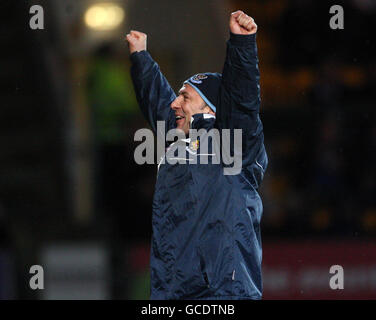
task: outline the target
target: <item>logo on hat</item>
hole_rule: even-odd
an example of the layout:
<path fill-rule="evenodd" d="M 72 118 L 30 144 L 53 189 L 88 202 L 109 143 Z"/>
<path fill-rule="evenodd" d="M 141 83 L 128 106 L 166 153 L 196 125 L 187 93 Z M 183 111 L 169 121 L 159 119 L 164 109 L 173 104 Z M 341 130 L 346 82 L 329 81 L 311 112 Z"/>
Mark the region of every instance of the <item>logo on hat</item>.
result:
<path fill-rule="evenodd" d="M 194 76 L 191 79 L 192 82 L 197 84 L 201 84 L 203 82 L 201 81 L 208 78 L 208 76 L 204 74 L 198 74 Z"/>

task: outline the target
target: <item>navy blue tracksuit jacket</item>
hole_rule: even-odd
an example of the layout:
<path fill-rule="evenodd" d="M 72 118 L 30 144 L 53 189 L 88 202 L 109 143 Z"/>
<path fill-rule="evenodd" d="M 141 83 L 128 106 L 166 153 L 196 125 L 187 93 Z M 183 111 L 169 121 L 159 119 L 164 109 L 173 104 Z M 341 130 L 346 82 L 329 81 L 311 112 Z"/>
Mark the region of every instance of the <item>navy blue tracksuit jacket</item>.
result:
<path fill-rule="evenodd" d="M 152 209 L 151 282 L 151 299 L 260 299 L 262 295 L 262 277 L 261 273 L 262 251 L 260 229 L 260 222 L 263 209 L 258 190 L 266 169 L 268 160 L 264 146 L 263 127 L 259 116 L 260 100 L 259 74 L 256 41 L 256 35 L 237 35 L 230 33 L 216 113 L 216 117 L 209 117 L 202 114 L 194 114 L 191 129 L 242 129 L 242 168 L 240 173 L 235 175 L 224 175 L 223 164 L 196 164 L 182 163 L 170 164 L 167 160 L 159 166 Z M 158 65 L 146 50 L 131 54 L 131 73 L 138 102 L 143 113 L 155 132 L 157 128 L 157 121 L 166 121 L 166 131 L 176 127 L 175 114 L 170 105 L 176 95 L 161 72 Z M 190 149 L 189 139 L 183 139 L 174 143 L 187 144 L 187 152 L 199 154 L 200 150 Z M 166 157 L 171 159 L 175 156 L 166 151 Z"/>

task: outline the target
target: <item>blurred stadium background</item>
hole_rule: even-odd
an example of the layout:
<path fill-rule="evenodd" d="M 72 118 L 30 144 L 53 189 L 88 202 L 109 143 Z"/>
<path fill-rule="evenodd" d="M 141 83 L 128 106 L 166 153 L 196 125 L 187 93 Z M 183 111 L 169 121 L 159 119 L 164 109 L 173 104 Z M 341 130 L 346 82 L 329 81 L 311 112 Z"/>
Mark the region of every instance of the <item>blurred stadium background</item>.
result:
<path fill-rule="evenodd" d="M 195 0 L 185 1 L 159 0 L 65 0 L 1 1 L 0 111 L 0 299 L 147 299 L 149 291 L 148 255 L 151 232 L 151 204 L 157 168 L 153 165 L 137 166 L 133 159 L 133 151 L 138 144 L 132 140 L 136 130 L 148 126 L 137 107 L 129 72 L 129 56 L 124 37 L 130 28 L 148 33 L 148 48 L 176 91 L 187 77 L 200 71 L 221 71 L 228 37 L 228 15 L 236 9 L 242 9 L 254 17 L 259 27 L 258 36 L 262 93 L 262 115 L 270 164 L 261 192 L 264 203 L 262 230 L 264 254 L 264 298 L 309 299 L 376 298 L 376 204 L 375 200 L 376 162 L 376 116 L 375 112 L 376 74 L 376 49 L 374 33 L 376 29 L 376 2 L 371 0 L 325 1 L 301 0 Z M 343 5 L 345 12 L 345 30 L 329 29 L 329 7 L 335 4 Z M 29 268 L 36 263 L 44 267 L 45 289 L 33 291 L 29 286 Z M 345 290 L 329 289 L 329 269 L 332 264 L 344 267 Z M 29 9 L 34 3 L 44 7 L 45 30 L 31 30 Z"/>

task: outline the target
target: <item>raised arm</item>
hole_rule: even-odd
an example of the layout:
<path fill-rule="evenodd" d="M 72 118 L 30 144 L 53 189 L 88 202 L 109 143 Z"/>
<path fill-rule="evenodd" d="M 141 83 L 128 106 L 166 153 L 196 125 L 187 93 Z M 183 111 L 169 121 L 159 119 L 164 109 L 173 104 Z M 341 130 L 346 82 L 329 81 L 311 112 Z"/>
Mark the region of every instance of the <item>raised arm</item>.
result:
<path fill-rule="evenodd" d="M 237 11 L 231 14 L 229 25 L 230 27 L 230 38 L 227 43 L 227 47 L 226 58 L 222 74 L 221 101 L 219 110 L 217 110 L 217 115 L 222 127 L 230 128 L 234 126 L 238 128 L 244 127 L 248 128 L 251 123 L 243 120 L 251 120 L 258 114 L 260 105 L 260 94 L 258 60 L 257 54 L 256 37 L 257 26 L 252 18 L 241 11 Z M 245 115 L 251 116 L 252 119 L 245 119 Z"/>
<path fill-rule="evenodd" d="M 243 168 L 253 164 L 263 162 L 260 167 L 266 167 L 266 160 L 262 160 L 263 156 L 263 127 L 259 116 L 260 104 L 260 87 L 259 83 L 260 75 L 258 65 L 258 61 L 256 39 L 257 26 L 252 18 L 241 11 L 232 12 L 229 23 L 230 31 L 230 38 L 227 43 L 227 49 L 225 62 L 222 75 L 221 96 L 219 107 L 217 110 L 217 125 L 221 128 L 238 129 L 242 129 L 242 144 Z"/>
<path fill-rule="evenodd" d="M 176 96 L 167 80 L 162 74 L 158 65 L 146 50 L 147 46 L 147 34 L 136 31 L 131 31 L 126 37 L 129 46 L 131 63 L 132 61 L 131 75 L 137 99 L 142 112 L 154 131 L 156 132 L 157 126 L 157 121 L 166 121 L 166 131 L 175 126 L 175 117 L 170 105 Z"/>

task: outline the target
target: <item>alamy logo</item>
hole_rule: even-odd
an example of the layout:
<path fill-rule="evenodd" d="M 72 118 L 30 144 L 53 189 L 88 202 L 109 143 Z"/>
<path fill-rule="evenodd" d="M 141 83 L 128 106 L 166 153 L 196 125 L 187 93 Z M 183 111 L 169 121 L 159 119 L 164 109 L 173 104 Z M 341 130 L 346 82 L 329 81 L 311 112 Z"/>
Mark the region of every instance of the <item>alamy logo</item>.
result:
<path fill-rule="evenodd" d="M 342 266 L 338 265 L 334 265 L 330 267 L 329 273 L 334 275 L 330 277 L 329 285 L 332 290 L 344 289 L 344 270 Z"/>
<path fill-rule="evenodd" d="M 333 5 L 332 7 L 331 5 L 329 12 L 330 14 L 334 14 L 330 19 L 329 24 L 331 29 L 335 30 L 338 29 L 344 29 L 344 10 L 342 6 L 338 5 Z"/>
<path fill-rule="evenodd" d="M 42 266 L 38 265 L 33 265 L 32 267 L 31 265 L 29 272 L 30 274 L 34 274 L 30 279 L 29 284 L 31 289 L 33 290 L 40 289 L 44 289 L 44 271 Z"/>
<path fill-rule="evenodd" d="M 43 29 L 44 29 L 44 11 L 42 6 L 38 5 L 34 5 L 30 8 L 29 13 L 31 14 L 35 14 L 30 18 L 29 25 L 32 30 Z"/>
<path fill-rule="evenodd" d="M 158 165 L 166 163 L 173 165 L 177 163 L 182 164 L 197 164 L 199 159 L 200 164 L 208 164 L 210 158 L 210 163 L 215 164 L 223 164 L 223 171 L 224 175 L 236 175 L 241 172 L 242 164 L 242 129 L 225 129 L 219 130 L 215 128 L 208 130 L 202 129 L 198 130 L 194 129 L 189 129 L 189 138 L 186 137 L 183 131 L 175 128 L 165 132 L 165 121 L 157 121 L 157 159 L 160 159 Z M 136 147 L 134 154 L 134 159 L 137 164 L 155 164 L 155 144 L 154 133 L 149 129 L 144 128 L 136 131 L 134 137 L 134 141 L 141 141 L 142 143 Z M 166 151 L 165 146 L 166 141 L 173 142 Z M 209 146 L 211 148 L 209 153 Z"/>

